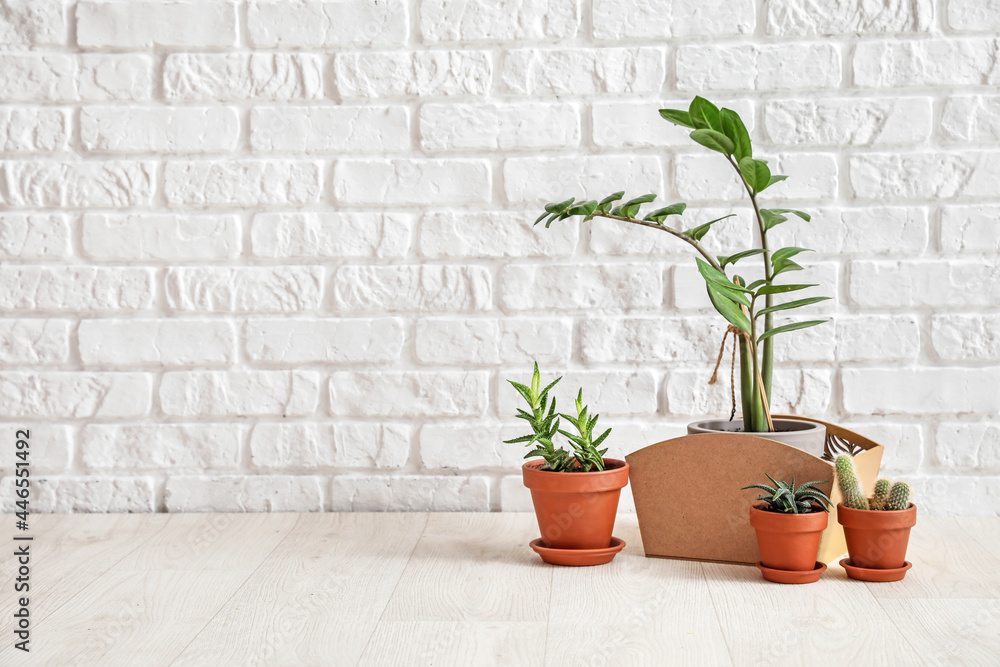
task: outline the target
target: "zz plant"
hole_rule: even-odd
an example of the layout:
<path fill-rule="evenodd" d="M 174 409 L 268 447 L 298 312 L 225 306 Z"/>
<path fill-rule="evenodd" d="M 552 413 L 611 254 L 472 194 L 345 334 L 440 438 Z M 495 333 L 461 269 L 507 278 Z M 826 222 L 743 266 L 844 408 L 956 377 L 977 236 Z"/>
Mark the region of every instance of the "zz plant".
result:
<path fill-rule="evenodd" d="M 835 462 L 835 468 L 836 476 L 845 506 L 858 510 L 891 511 L 905 510 L 909 507 L 911 490 L 907 483 L 900 481 L 893 483 L 883 477 L 876 482 L 871 498 L 865 496 L 855 469 L 853 459 L 848 455 L 839 455 Z"/>
<path fill-rule="evenodd" d="M 508 380 L 528 404 L 530 412 L 519 408 L 517 417 L 528 422 L 532 429 L 532 433 L 504 442 L 510 444 L 524 443 L 527 447 L 536 446 L 525 455 L 525 459 L 540 456 L 545 462 L 541 469 L 547 471 L 564 472 L 604 470 L 603 455 L 608 451 L 598 449 L 611 432 L 610 428 L 594 440 L 593 434 L 599 415 L 589 415 L 589 408 L 583 404 L 581 387 L 576 398 L 577 416 L 556 413 L 556 399 L 549 400 L 549 392 L 562 378 L 558 378 L 542 388 L 538 364 L 535 363 L 530 386 Z M 558 433 L 566 437 L 570 442 L 574 451 L 570 453 L 562 447 L 556 448 L 552 440 Z M 559 429 L 560 417 L 576 427 L 576 434 Z"/>
<path fill-rule="evenodd" d="M 813 284 L 779 283 L 775 280 L 783 274 L 803 269 L 793 258 L 809 249 L 798 247 L 785 247 L 771 250 L 767 233 L 793 215 L 809 222 L 810 215 L 800 210 L 762 207 L 758 197 L 768 188 L 788 177 L 771 172 L 767 160 L 755 157 L 749 134 L 740 116 L 733 110 L 718 107 L 702 97 L 695 97 L 688 110 L 662 109 L 658 112 L 668 122 L 691 129 L 691 140 L 724 156 L 747 193 L 752 205 L 759 244 L 727 255 L 714 256 L 700 243 L 713 225 L 735 214 L 708 221 L 685 230 L 668 225 L 669 217 L 683 215 L 686 203 L 676 203 L 647 212 L 641 211 L 641 206 L 654 202 L 656 194 L 646 194 L 618 203 L 626 194 L 622 190 L 599 200 L 578 201 L 574 198 L 545 205 L 545 212 L 534 222 L 549 227 L 553 221 L 579 216 L 586 222 L 596 218 L 606 218 L 663 231 L 690 245 L 699 256 L 696 260 L 713 306 L 730 324 L 739 341 L 740 359 L 740 383 L 744 430 L 750 432 L 769 432 L 774 430 L 770 412 L 773 359 L 773 341 L 775 335 L 821 324 L 827 320 L 806 320 L 775 325 L 774 313 L 804 307 L 830 298 L 823 296 L 811 296 L 776 304 L 773 297 L 812 288 Z M 727 275 L 727 266 L 734 270 L 739 261 L 759 255 L 763 265 L 763 278 L 748 283 L 739 274 Z"/>
<path fill-rule="evenodd" d="M 756 499 L 766 502 L 768 511 L 793 514 L 810 513 L 821 510 L 829 512 L 828 507 L 832 504 L 830 500 L 816 485 L 827 483 L 822 481 L 809 482 L 796 487 L 794 477 L 790 483 L 782 481 L 778 482 L 771 476 L 765 473 L 773 486 L 762 484 L 753 484 L 742 488 L 742 490 L 757 489 L 767 492 Z"/>

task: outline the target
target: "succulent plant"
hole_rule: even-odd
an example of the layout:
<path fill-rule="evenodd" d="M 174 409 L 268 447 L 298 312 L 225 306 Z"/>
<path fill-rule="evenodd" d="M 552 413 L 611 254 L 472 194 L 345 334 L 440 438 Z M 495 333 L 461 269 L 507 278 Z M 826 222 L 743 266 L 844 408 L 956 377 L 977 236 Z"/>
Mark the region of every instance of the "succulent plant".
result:
<path fill-rule="evenodd" d="M 885 504 L 885 500 L 889 493 L 889 487 L 892 486 L 892 483 L 884 477 L 875 483 L 875 491 L 868 500 L 868 507 L 874 510 L 880 510 Z"/>
<path fill-rule="evenodd" d="M 848 455 L 844 454 L 837 457 L 835 464 L 836 477 L 843 499 L 844 505 L 854 509 L 880 511 L 904 510 L 909 506 L 910 486 L 904 482 L 897 482 L 893 484 L 888 479 L 882 478 L 877 481 L 871 499 L 865 497 L 855 469 L 853 459 Z"/>
<path fill-rule="evenodd" d="M 753 484 L 740 489 L 745 490 L 754 488 L 767 492 L 756 499 L 766 502 L 770 511 L 782 513 L 791 513 L 795 514 L 819 511 L 817 507 L 828 512 L 832 501 L 815 485 L 828 483 L 824 481 L 811 481 L 796 487 L 794 477 L 790 483 L 782 481 L 778 482 L 771 475 L 764 473 L 774 486 L 763 484 Z"/>
<path fill-rule="evenodd" d="M 543 388 L 538 366 L 535 362 L 531 383 L 527 385 L 508 380 L 529 405 L 530 412 L 519 408 L 517 417 L 529 422 L 533 433 L 503 442 L 510 444 L 524 443 L 528 446 L 537 445 L 525 455 L 525 459 L 540 456 L 546 461 L 541 470 L 558 472 L 604 470 L 603 454 L 608 450 L 596 449 L 610 435 L 611 429 L 607 430 L 596 439 L 591 439 L 599 415 L 588 416 L 588 407 L 583 404 L 581 388 L 576 401 L 577 417 L 556 413 L 556 402 L 554 397 L 549 404 L 549 392 L 562 378 L 558 378 Z M 561 447 L 557 448 L 552 440 L 558 432 L 566 436 L 572 444 L 575 453 L 571 453 Z M 559 429 L 560 417 L 574 425 L 580 434 L 575 435 Z"/>
<path fill-rule="evenodd" d="M 883 509 L 889 511 L 894 511 L 907 509 L 909 505 L 910 488 L 908 484 L 904 482 L 896 482 L 890 490 Z"/>

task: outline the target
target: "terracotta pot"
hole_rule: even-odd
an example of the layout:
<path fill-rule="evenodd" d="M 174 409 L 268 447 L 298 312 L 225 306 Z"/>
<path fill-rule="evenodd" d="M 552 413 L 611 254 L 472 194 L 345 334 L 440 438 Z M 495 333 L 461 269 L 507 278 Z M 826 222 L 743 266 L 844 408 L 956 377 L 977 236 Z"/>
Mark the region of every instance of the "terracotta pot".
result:
<path fill-rule="evenodd" d="M 762 503 L 750 508 L 750 522 L 756 531 L 763 567 L 779 570 L 803 572 L 815 570 L 821 537 L 828 524 L 829 513 L 821 511 L 804 514 L 787 514 L 758 509 L 765 505 Z"/>
<path fill-rule="evenodd" d="M 524 485 L 530 490 L 544 546 L 556 549 L 604 549 L 610 546 L 621 489 L 628 484 L 629 465 L 622 460 L 604 459 L 606 470 L 594 472 L 563 472 L 541 471 L 544 460 L 536 459 L 525 463 L 522 467 Z"/>
<path fill-rule="evenodd" d="M 874 569 L 894 569 L 903 568 L 906 563 L 906 554 L 910 530 L 916 524 L 916 507 L 912 502 L 906 510 L 887 511 L 859 510 L 847 507 L 842 503 L 837 506 L 838 522 L 843 526 L 851 564 L 859 568 Z"/>
<path fill-rule="evenodd" d="M 807 452 L 818 457 L 823 457 L 826 435 L 826 426 L 819 422 L 792 419 L 774 418 L 773 422 L 777 430 L 773 432 L 752 432 L 746 434 L 771 439 Z M 688 424 L 687 430 L 689 435 L 705 433 L 743 433 L 743 419 L 735 419 L 731 421 L 723 420 L 705 420 Z"/>

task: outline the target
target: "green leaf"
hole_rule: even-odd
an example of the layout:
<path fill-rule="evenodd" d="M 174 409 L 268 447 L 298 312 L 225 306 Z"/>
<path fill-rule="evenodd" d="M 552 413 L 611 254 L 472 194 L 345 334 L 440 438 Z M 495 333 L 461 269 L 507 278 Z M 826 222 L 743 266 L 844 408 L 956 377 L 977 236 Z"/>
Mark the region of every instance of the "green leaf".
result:
<path fill-rule="evenodd" d="M 770 209 L 775 213 L 781 214 L 790 213 L 795 215 L 807 222 L 811 220 L 811 216 L 803 211 L 791 209 Z"/>
<path fill-rule="evenodd" d="M 651 202 L 656 199 L 657 195 L 652 193 L 644 195 L 629 200 L 622 205 L 626 207 L 629 206 L 638 205 Z"/>
<path fill-rule="evenodd" d="M 660 222 L 670 215 L 681 215 L 685 210 L 688 204 L 684 203 L 676 203 L 654 211 L 646 216 L 643 220 L 650 220 Z"/>
<path fill-rule="evenodd" d="M 737 214 L 730 214 L 710 221 L 691 229 L 683 232 L 683 234 L 696 240 L 700 241 L 714 224 L 720 221 L 736 215 Z"/>
<path fill-rule="evenodd" d="M 760 212 L 764 225 L 765 232 L 778 225 L 788 220 L 787 216 L 783 215 L 781 211 L 766 209 L 760 209 Z"/>
<path fill-rule="evenodd" d="M 534 221 L 533 226 L 539 224 L 542 220 L 550 215 L 549 211 L 545 211 Z"/>
<path fill-rule="evenodd" d="M 597 208 L 599 203 L 595 200 L 591 200 L 589 201 L 583 202 L 569 208 L 566 212 L 570 215 L 591 215 Z"/>
<path fill-rule="evenodd" d="M 722 289 L 713 282 L 706 282 L 706 285 L 710 299 L 716 309 L 725 319 L 745 333 L 750 334 L 752 326 L 749 319 L 740 306 L 731 301 L 726 296 L 722 294 Z"/>
<path fill-rule="evenodd" d="M 606 197 L 600 201 L 599 205 L 603 207 L 604 206 L 610 204 L 615 201 L 622 199 L 624 195 L 624 191 L 618 191 Z"/>
<path fill-rule="evenodd" d="M 762 285 L 766 284 L 767 281 L 764 279 L 756 280 L 746 287 L 751 291 L 755 290 Z"/>
<path fill-rule="evenodd" d="M 757 295 L 778 294 L 790 292 L 818 286 L 817 284 L 792 284 L 788 285 L 765 285 L 757 290 Z"/>
<path fill-rule="evenodd" d="M 769 181 L 771 176 L 770 171 L 767 165 L 764 161 L 750 157 L 743 157 L 738 164 L 741 173 L 754 192 L 758 192 L 764 189 Z"/>
<path fill-rule="evenodd" d="M 812 321 L 798 322 L 777 327 L 763 333 L 757 340 L 758 343 L 779 333 L 783 333 L 810 327 L 825 323 L 830 320 L 810 320 Z"/>
<path fill-rule="evenodd" d="M 764 253 L 763 249 L 758 248 L 744 251 L 728 256 L 719 256 L 718 259 L 723 268 L 729 264 L 735 264 L 740 260 L 748 257 Z"/>
<path fill-rule="evenodd" d="M 681 110 L 667 109 L 660 109 L 659 113 L 663 118 L 676 125 L 687 127 L 692 129 L 696 129 L 689 112 Z"/>
<path fill-rule="evenodd" d="M 730 139 L 720 132 L 710 129 L 697 129 L 690 133 L 690 137 L 698 143 L 710 149 L 721 153 L 728 156 L 732 154 L 735 148 L 734 144 Z"/>
<path fill-rule="evenodd" d="M 785 303 L 765 308 L 760 310 L 756 313 L 756 317 L 759 317 L 768 313 L 797 308 L 806 306 L 826 300 L 828 300 L 832 297 L 820 296 L 822 297 L 812 297 Z"/>
<path fill-rule="evenodd" d="M 545 205 L 545 209 L 548 213 L 552 213 L 559 214 L 566 210 L 575 200 L 575 198 L 571 198 L 563 202 L 555 204 L 551 203 Z"/>
<path fill-rule="evenodd" d="M 738 162 L 744 158 L 752 156 L 752 144 L 747 130 L 740 117 L 736 112 L 726 108 L 720 110 L 720 117 L 723 133 L 733 141 L 734 145 L 734 156 Z"/>
<path fill-rule="evenodd" d="M 720 133 L 723 129 L 720 117 L 720 111 L 715 105 L 706 99 L 697 95 L 692 101 L 689 107 L 689 112 L 690 118 L 695 128 L 700 129 L 709 129 Z"/>
<path fill-rule="evenodd" d="M 759 189 L 763 190 L 770 186 L 785 180 L 789 177 L 785 175 L 771 175 L 768 181 L 764 187 Z"/>
<path fill-rule="evenodd" d="M 790 258 L 802 252 L 812 252 L 809 249 L 797 247 L 786 247 L 775 251 L 771 255 L 771 261 L 773 269 L 772 278 L 785 272 L 795 270 L 802 270 L 801 266 L 791 260 Z"/>
<path fill-rule="evenodd" d="M 749 289 L 735 283 L 730 280 L 726 274 L 720 271 L 700 258 L 696 258 L 697 265 L 700 273 L 707 281 L 713 282 L 722 287 L 743 293 L 750 293 Z"/>

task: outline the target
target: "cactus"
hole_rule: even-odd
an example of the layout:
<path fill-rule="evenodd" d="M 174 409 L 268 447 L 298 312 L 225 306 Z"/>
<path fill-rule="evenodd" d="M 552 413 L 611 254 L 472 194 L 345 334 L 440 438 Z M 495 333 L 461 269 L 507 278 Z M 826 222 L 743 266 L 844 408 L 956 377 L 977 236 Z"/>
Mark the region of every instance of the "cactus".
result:
<path fill-rule="evenodd" d="M 843 499 L 844 504 L 848 507 L 860 510 L 866 510 L 870 509 L 868 501 L 862 491 L 854 466 L 852 457 L 845 455 L 839 455 L 835 461 L 836 477 Z"/>
<path fill-rule="evenodd" d="M 888 511 L 903 510 L 909 508 L 909 501 L 910 489 L 909 485 L 904 482 L 895 482 L 889 492 L 885 505 L 883 509 Z"/>
<path fill-rule="evenodd" d="M 870 509 L 876 510 L 880 510 L 884 509 L 885 502 L 890 490 L 891 485 L 890 480 L 881 477 L 877 482 L 874 488 L 874 492 L 872 497 L 870 500 Z"/>

